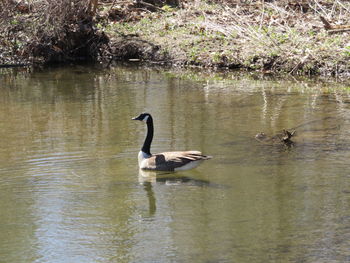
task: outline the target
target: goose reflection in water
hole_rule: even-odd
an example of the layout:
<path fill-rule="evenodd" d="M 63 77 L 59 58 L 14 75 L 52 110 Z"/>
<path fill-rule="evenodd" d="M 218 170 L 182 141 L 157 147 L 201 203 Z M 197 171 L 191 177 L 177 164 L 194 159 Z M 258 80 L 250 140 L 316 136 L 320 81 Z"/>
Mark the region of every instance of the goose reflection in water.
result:
<path fill-rule="evenodd" d="M 172 172 L 156 171 L 150 171 L 139 169 L 139 183 L 143 184 L 148 183 L 153 183 L 169 185 L 199 186 L 200 187 L 210 186 L 214 186 L 210 181 L 201 179 L 197 179 L 186 176 L 180 175 Z"/>
<path fill-rule="evenodd" d="M 143 185 L 147 195 L 149 206 L 149 215 L 152 216 L 156 213 L 156 199 L 155 194 L 153 190 L 153 185 L 157 185 L 174 186 L 196 186 L 201 187 L 212 186 L 216 186 L 212 184 L 207 180 L 196 179 L 189 177 L 180 175 L 172 172 L 148 171 L 139 169 L 139 183 Z"/>

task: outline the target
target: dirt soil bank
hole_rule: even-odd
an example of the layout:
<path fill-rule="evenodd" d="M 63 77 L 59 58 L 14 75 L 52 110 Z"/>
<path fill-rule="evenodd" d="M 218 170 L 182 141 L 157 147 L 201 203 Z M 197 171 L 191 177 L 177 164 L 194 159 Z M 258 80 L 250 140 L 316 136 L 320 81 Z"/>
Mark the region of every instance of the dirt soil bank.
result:
<path fill-rule="evenodd" d="M 99 1 L 96 12 L 71 13 L 67 23 L 67 16 L 60 20 L 61 25 L 52 24 L 54 34 L 43 26 L 41 18 L 34 6 L 28 6 L 29 11 L 15 11 L 16 15 L 7 15 L 9 23 L 1 23 L 3 37 L 0 41 L 0 64 L 7 65 L 21 62 L 32 63 L 50 63 L 82 60 L 111 61 L 115 60 L 140 61 L 156 64 L 166 64 L 176 66 L 253 70 L 268 73 L 274 72 L 301 75 L 335 76 L 345 78 L 350 78 L 350 1 L 305 0 L 225 1 L 221 2 L 191 1 L 134 1 Z M 76 10 L 87 10 L 77 4 Z M 32 23 L 41 21 L 40 27 Z M 44 22 L 50 24 L 50 19 L 46 18 Z M 52 33 L 42 34 L 45 30 Z M 51 5 L 50 10 L 55 10 Z"/>

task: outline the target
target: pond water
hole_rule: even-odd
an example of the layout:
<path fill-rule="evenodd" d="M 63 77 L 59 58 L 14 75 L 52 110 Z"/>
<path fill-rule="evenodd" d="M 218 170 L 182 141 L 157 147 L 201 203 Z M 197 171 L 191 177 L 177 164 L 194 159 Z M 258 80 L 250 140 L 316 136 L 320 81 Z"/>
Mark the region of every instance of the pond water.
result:
<path fill-rule="evenodd" d="M 73 66 L 30 72 L 4 72 L 0 74 L 0 262 L 241 262 L 350 262 L 350 93 L 346 86 L 310 80 L 273 80 L 231 73 L 223 78 L 204 78 L 202 74 L 187 74 L 180 78 L 166 71 L 120 66 L 107 69 L 85 66 Z M 143 142 L 146 130 L 144 124 L 130 119 L 144 111 L 152 113 L 155 124 L 155 135 L 152 147 L 153 152 L 173 150 L 198 150 L 215 157 L 193 170 L 175 173 L 143 173 L 138 171 L 137 154 Z M 254 135 L 261 131 L 271 138 L 285 129 L 296 130 L 291 147 L 277 141 L 259 142 Z"/>

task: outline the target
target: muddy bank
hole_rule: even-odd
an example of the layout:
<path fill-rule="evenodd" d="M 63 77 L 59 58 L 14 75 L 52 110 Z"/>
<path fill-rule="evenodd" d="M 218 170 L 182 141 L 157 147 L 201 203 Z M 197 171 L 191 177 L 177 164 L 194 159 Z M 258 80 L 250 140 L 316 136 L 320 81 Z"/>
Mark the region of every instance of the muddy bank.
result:
<path fill-rule="evenodd" d="M 251 70 L 266 73 L 285 73 L 293 75 L 317 75 L 350 78 L 350 44 L 349 40 L 350 24 L 350 3 L 346 1 L 299 1 L 293 0 L 271 1 L 214 1 L 210 2 L 198 1 L 91 1 L 89 7 L 76 0 L 75 7 L 62 17 L 56 12 L 52 12 L 59 7 L 52 5 L 29 5 L 26 11 L 10 8 L 11 12 L 0 24 L 3 38 L 0 42 L 0 64 L 5 65 L 29 63 L 47 63 L 66 62 L 83 60 L 108 62 L 113 61 L 137 61 L 185 67 L 202 67 L 214 69 L 236 69 Z M 41 15 L 42 9 L 59 18 L 53 22 Z M 91 2 L 98 3 L 95 7 L 91 6 Z M 36 24 L 32 21 L 45 22 Z"/>
<path fill-rule="evenodd" d="M 140 61 L 160 64 L 161 63 L 170 63 L 170 59 L 167 55 L 162 52 L 160 44 L 159 46 L 149 41 L 144 40 L 140 37 L 130 35 L 132 36 L 125 36 L 113 39 L 110 44 L 109 55 L 110 53 L 110 60 L 120 61 L 141 62 Z"/>

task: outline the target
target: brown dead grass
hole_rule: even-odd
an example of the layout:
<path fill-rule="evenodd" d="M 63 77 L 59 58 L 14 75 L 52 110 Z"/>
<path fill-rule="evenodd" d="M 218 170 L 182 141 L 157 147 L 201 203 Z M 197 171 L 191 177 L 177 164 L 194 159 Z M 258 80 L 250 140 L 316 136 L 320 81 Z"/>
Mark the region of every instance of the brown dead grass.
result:
<path fill-rule="evenodd" d="M 207 4 L 202 1 L 193 1 L 183 2 L 181 9 L 164 9 L 164 12 L 152 12 L 129 9 L 127 25 L 122 19 L 112 20 L 113 26 L 109 24 L 105 29 L 112 39 L 118 40 L 119 35 L 132 35 L 160 46 L 162 51 L 168 54 L 172 64 L 183 66 L 195 66 L 221 68 L 242 68 L 267 72 L 283 72 L 291 74 L 314 75 L 347 75 L 349 71 L 349 55 L 350 44 L 348 40 L 349 32 L 330 35 L 319 17 L 323 16 L 333 25 L 345 25 L 350 24 L 350 3 L 345 1 L 289 1 L 238 1 L 228 4 L 224 1 L 219 4 Z M 108 12 L 124 8 L 117 6 Z"/>
<path fill-rule="evenodd" d="M 0 65 L 31 63 L 52 63 L 85 60 L 96 60 L 99 55 L 101 47 L 107 45 L 108 39 L 102 32 L 98 32 L 94 26 L 94 19 L 89 6 L 89 1 L 73 0 L 41 1 L 33 1 L 5 0 L 0 2 Z"/>

